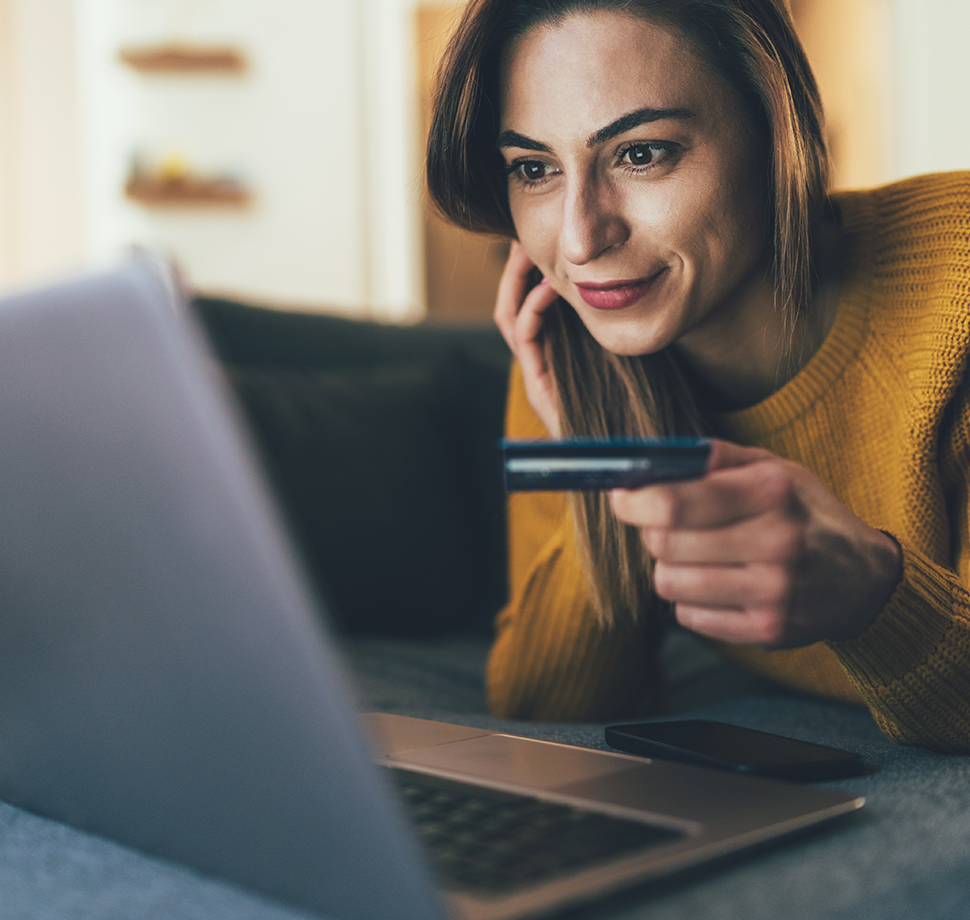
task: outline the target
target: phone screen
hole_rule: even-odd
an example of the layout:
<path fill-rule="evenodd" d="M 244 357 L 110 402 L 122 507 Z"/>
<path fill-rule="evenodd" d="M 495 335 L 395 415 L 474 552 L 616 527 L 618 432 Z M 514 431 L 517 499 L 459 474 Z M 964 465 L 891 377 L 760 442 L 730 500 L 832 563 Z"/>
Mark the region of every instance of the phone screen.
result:
<path fill-rule="evenodd" d="M 832 779 L 860 774 L 865 767 L 860 755 L 839 749 L 709 720 L 685 720 L 613 726 L 606 729 L 606 742 L 612 746 L 628 752 L 661 759 L 668 759 L 789 779 L 808 780 Z"/>

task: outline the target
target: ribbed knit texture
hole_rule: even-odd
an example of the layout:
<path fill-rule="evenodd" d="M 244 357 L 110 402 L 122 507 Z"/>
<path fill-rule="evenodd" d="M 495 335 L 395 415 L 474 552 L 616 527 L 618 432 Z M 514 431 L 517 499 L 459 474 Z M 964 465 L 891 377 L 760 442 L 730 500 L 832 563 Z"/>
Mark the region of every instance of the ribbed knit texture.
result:
<path fill-rule="evenodd" d="M 904 551 L 904 579 L 867 632 L 849 641 L 778 652 L 722 644 L 723 651 L 746 666 L 792 686 L 846 701 L 864 701 L 892 739 L 950 751 L 970 751 L 970 387 L 966 379 L 970 339 L 970 172 L 919 177 L 876 190 L 836 195 L 845 235 L 844 275 L 837 317 L 822 347 L 795 378 L 758 406 L 717 418 L 718 434 L 740 443 L 760 445 L 809 467 L 840 501 L 866 522 L 893 535 Z M 498 635 L 487 669 L 489 698 L 495 713 L 519 718 L 597 720 L 648 713 L 659 706 L 663 695 L 655 649 L 648 649 L 645 630 L 622 611 L 614 628 L 601 629 L 588 603 L 575 549 L 571 517 L 563 495 L 528 493 L 509 497 L 510 602 L 498 617 Z M 545 431 L 528 406 L 519 370 L 512 371 L 506 430 L 513 437 L 544 437 Z"/>

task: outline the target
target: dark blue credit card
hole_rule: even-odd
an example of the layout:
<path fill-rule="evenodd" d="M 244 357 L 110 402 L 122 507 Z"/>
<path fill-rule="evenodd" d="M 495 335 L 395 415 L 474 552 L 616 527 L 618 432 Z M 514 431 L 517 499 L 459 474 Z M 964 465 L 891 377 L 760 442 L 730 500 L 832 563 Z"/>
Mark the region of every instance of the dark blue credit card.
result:
<path fill-rule="evenodd" d="M 670 437 L 658 438 L 617 437 L 613 438 L 576 438 L 533 440 L 502 439 L 498 444 L 503 453 L 506 491 L 556 491 L 607 490 L 615 488 L 636 488 L 655 482 L 697 478 L 705 475 L 711 443 L 703 438 Z"/>

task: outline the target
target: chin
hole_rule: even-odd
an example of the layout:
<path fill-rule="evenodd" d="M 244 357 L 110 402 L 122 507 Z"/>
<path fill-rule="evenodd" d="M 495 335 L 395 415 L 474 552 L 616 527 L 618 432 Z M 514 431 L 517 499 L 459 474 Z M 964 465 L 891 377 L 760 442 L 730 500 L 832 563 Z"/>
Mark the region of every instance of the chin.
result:
<path fill-rule="evenodd" d="M 644 321 L 631 318 L 624 321 L 618 316 L 608 318 L 612 321 L 603 322 L 606 317 L 596 316 L 591 317 L 580 312 L 579 315 L 591 336 L 605 350 L 617 355 L 630 357 L 651 354 L 659 351 L 671 343 L 666 338 L 649 329 Z"/>
<path fill-rule="evenodd" d="M 584 303 L 573 303 L 572 299 L 562 298 L 570 304 L 594 340 L 607 351 L 620 356 L 632 357 L 655 353 L 670 345 L 674 339 L 671 328 L 664 328 L 663 319 L 669 317 L 669 310 L 659 309 L 656 303 L 650 305 L 638 304 L 628 308 L 609 310 L 599 310 Z"/>

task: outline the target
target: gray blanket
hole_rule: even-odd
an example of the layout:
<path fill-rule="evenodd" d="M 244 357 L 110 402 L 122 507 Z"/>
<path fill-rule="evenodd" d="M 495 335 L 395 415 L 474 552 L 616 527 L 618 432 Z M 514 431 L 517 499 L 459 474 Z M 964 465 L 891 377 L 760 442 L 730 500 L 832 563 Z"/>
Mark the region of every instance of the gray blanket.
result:
<path fill-rule="evenodd" d="M 866 712 L 789 693 L 739 671 L 684 634 L 676 634 L 667 648 L 671 713 L 691 713 L 861 751 L 872 769 L 866 776 L 831 784 L 868 798 L 867 806 L 859 813 L 810 834 L 680 880 L 630 892 L 569 915 L 574 918 L 613 918 L 627 920 L 871 920 L 967 920 L 970 916 L 970 757 L 943 756 L 917 749 L 896 747 L 884 738 Z M 243 891 L 0 804 L 0 917 L 27 920 L 203 920 L 282 920 L 307 916 L 266 902 Z M 481 638 L 423 641 L 357 639 L 347 644 L 348 659 L 357 684 L 361 707 L 511 731 L 525 735 L 603 748 L 603 725 L 507 722 L 489 717 L 485 710 L 481 676 L 488 644 Z"/>

